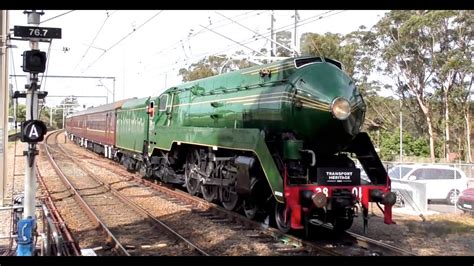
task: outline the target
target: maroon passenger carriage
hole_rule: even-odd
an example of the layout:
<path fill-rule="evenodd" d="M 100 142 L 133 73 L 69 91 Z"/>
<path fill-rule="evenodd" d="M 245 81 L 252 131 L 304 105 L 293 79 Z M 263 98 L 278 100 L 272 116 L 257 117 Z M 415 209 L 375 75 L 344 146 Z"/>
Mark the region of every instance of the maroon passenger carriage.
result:
<path fill-rule="evenodd" d="M 129 99 L 127 99 L 78 112 L 67 116 L 65 126 L 70 140 L 73 141 L 79 145 L 103 155 L 108 158 L 112 158 L 115 151 L 116 133 L 116 111 Z"/>

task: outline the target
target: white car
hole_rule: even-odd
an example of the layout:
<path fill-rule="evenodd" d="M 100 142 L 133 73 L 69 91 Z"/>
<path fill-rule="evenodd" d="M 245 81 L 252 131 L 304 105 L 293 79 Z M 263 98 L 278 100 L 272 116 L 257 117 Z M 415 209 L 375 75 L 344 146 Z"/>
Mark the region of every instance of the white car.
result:
<path fill-rule="evenodd" d="M 468 187 L 468 179 L 462 170 L 447 166 L 431 165 L 399 165 L 392 168 L 387 172 L 392 181 L 392 189 L 403 188 L 407 181 L 411 181 L 426 184 L 426 196 L 428 200 L 446 200 L 447 203 L 451 204 L 455 204 L 460 192 L 464 190 Z"/>

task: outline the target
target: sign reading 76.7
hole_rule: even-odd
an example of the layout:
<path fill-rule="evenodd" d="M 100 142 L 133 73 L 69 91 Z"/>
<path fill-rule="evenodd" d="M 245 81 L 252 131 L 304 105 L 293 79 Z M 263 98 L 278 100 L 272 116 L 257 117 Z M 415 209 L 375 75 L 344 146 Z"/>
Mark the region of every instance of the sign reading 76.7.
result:
<path fill-rule="evenodd" d="M 44 27 L 22 26 L 14 26 L 14 33 L 15 37 L 35 38 L 60 39 L 61 37 L 61 28 L 48 28 Z"/>

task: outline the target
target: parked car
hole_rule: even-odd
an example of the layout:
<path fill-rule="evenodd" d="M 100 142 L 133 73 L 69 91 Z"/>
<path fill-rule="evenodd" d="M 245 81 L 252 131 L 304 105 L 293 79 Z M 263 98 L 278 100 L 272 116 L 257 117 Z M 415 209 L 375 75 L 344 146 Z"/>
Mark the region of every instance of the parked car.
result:
<path fill-rule="evenodd" d="M 392 181 L 392 189 L 404 189 L 409 180 L 410 181 L 426 184 L 426 196 L 428 200 L 444 200 L 451 205 L 455 204 L 460 192 L 464 190 L 468 187 L 468 180 L 465 173 L 462 170 L 447 166 L 433 165 L 399 165 L 389 169 L 388 174 Z"/>
<path fill-rule="evenodd" d="M 469 188 L 461 192 L 456 204 L 457 208 L 462 210 L 465 212 L 469 212 L 473 214 L 474 214 L 474 188 Z"/>

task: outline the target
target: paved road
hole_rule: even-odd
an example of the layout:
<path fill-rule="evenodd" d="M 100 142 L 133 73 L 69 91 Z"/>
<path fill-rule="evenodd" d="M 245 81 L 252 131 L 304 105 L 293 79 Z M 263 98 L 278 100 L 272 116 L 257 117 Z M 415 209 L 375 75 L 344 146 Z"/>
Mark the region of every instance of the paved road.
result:
<path fill-rule="evenodd" d="M 428 210 L 434 211 L 442 213 L 463 213 L 461 210 L 457 209 L 454 205 L 450 205 L 441 203 L 437 203 L 433 204 L 429 204 L 428 206 Z"/>

